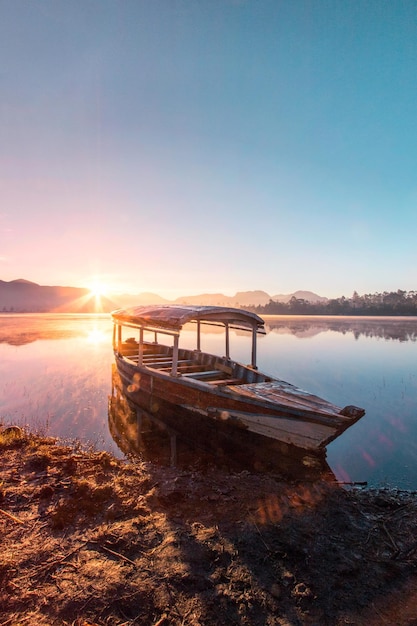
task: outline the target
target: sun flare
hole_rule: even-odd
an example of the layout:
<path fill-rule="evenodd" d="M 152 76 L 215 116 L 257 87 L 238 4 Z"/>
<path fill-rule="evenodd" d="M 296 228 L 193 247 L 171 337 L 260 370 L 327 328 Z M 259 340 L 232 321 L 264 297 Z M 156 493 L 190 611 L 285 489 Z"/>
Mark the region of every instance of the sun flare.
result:
<path fill-rule="evenodd" d="M 109 291 L 108 287 L 105 283 L 96 281 L 96 282 L 92 283 L 89 288 L 90 289 L 90 293 L 92 297 L 98 297 L 105 296 Z"/>

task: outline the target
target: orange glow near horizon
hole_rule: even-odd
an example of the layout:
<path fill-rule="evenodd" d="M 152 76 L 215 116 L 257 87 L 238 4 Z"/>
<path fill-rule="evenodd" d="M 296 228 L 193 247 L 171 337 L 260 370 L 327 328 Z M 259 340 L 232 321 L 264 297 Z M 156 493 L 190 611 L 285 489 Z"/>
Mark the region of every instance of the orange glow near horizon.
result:
<path fill-rule="evenodd" d="M 90 290 L 87 294 L 69 303 L 67 303 L 62 307 L 57 307 L 54 311 L 58 313 L 71 311 L 77 313 L 103 313 L 109 310 L 109 304 L 114 304 L 113 308 L 117 308 L 117 304 L 112 302 L 110 299 L 92 290 Z"/>

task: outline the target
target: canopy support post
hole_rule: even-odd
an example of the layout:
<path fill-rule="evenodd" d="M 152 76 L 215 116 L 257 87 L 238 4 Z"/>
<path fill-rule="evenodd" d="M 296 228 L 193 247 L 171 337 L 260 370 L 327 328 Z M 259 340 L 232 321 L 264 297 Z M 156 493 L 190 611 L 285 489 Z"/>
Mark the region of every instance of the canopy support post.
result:
<path fill-rule="evenodd" d="M 257 356 L 257 335 L 256 328 L 252 328 L 252 350 L 251 363 L 251 367 L 256 370 L 257 368 L 256 362 Z"/>
<path fill-rule="evenodd" d="M 144 337 L 144 331 L 143 327 L 140 327 L 139 336 L 139 342 L 138 361 L 138 365 L 141 366 L 143 365 L 143 357 L 144 347 L 143 343 Z"/>
<path fill-rule="evenodd" d="M 201 350 L 201 327 L 200 320 L 197 320 L 197 351 L 200 352 Z"/>
<path fill-rule="evenodd" d="M 179 336 L 177 333 L 174 337 L 173 354 L 172 365 L 171 376 L 177 377 L 178 356 Z"/>

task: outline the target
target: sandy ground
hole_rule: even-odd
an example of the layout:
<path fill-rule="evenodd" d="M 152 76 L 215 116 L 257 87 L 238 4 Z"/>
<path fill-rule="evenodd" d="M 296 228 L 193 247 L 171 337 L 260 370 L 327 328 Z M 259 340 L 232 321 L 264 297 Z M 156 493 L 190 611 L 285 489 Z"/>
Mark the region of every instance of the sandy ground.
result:
<path fill-rule="evenodd" d="M 78 451 L 48 439 L 3 430 L 0 434 L 0 625 L 13 625 L 183 625 L 336 626 L 417 625 L 417 496 L 408 492 L 362 489 L 348 490 L 325 480 L 293 483 L 272 477 L 244 472 L 228 474 L 215 470 L 202 472 L 158 467 L 149 463 L 125 464 L 104 453 Z"/>

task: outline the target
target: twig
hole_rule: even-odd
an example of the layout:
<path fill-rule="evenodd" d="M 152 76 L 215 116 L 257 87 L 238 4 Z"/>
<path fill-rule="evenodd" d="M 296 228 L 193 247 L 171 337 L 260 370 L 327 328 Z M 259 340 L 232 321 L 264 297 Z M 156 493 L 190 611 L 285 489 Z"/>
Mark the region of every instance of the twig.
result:
<path fill-rule="evenodd" d="M 104 551 L 109 553 L 118 558 L 136 567 L 136 563 L 127 557 L 107 547 L 102 545 L 97 542 L 90 540 L 89 544 L 90 543 L 96 545 Z"/>
<path fill-rule="evenodd" d="M 369 482 L 365 481 L 336 481 L 338 485 L 355 486 L 367 486 Z"/>
<path fill-rule="evenodd" d="M 410 508 L 411 504 L 412 503 L 408 502 L 402 505 L 401 505 L 397 508 L 391 512 L 385 515 L 385 519 L 391 519 L 398 516 L 400 517 L 408 513 L 407 509 Z"/>
<path fill-rule="evenodd" d="M 185 621 L 191 612 L 193 610 L 191 609 L 188 611 L 187 611 L 183 618 L 182 623 L 182 625 L 180 626 L 185 626 L 186 622 Z"/>
<path fill-rule="evenodd" d="M 373 611 L 374 610 L 378 617 L 379 618 L 383 621 L 383 623 L 387 624 L 389 623 L 387 620 L 376 607 L 374 601 L 372 604 Z"/>
<path fill-rule="evenodd" d="M 255 520 L 248 509 L 249 515 L 249 516 L 257 531 L 259 535 L 261 540 L 268 552 L 271 552 L 270 548 L 263 538 L 260 530 Z"/>
<path fill-rule="evenodd" d="M 26 522 L 23 521 L 17 517 L 12 514 L 7 512 L 2 509 L 0 509 L 0 513 L 19 524 L 26 525 Z"/>
<path fill-rule="evenodd" d="M 100 546 L 103 550 L 132 565 L 136 567 L 136 565 L 134 561 L 133 561 L 127 557 L 115 551 L 104 546 Z"/>
<path fill-rule="evenodd" d="M 65 562 L 65 560 L 69 558 L 78 551 L 87 545 L 88 541 L 81 544 L 76 548 L 61 558 L 54 561 L 50 561 L 47 563 L 38 567 L 36 570 L 36 576 L 43 572 L 52 569 L 57 566 Z M 17 579 L 19 581 L 29 577 L 32 575 L 30 572 L 22 576 Z"/>
<path fill-rule="evenodd" d="M 88 541 L 84 542 L 67 554 L 59 559 L 48 563 L 44 565 L 41 569 L 46 569 L 54 567 L 61 564 L 62 563 L 66 560 L 68 559 L 81 549 L 87 545 Z"/>
<path fill-rule="evenodd" d="M 391 544 L 396 552 L 397 554 L 399 551 L 398 545 L 395 542 L 388 530 L 384 522 L 382 523 L 382 527 L 389 539 L 391 543 Z"/>
<path fill-rule="evenodd" d="M 88 541 L 85 541 L 76 548 L 74 549 L 56 562 L 57 563 L 61 563 L 72 556 L 74 554 L 87 545 Z"/>

